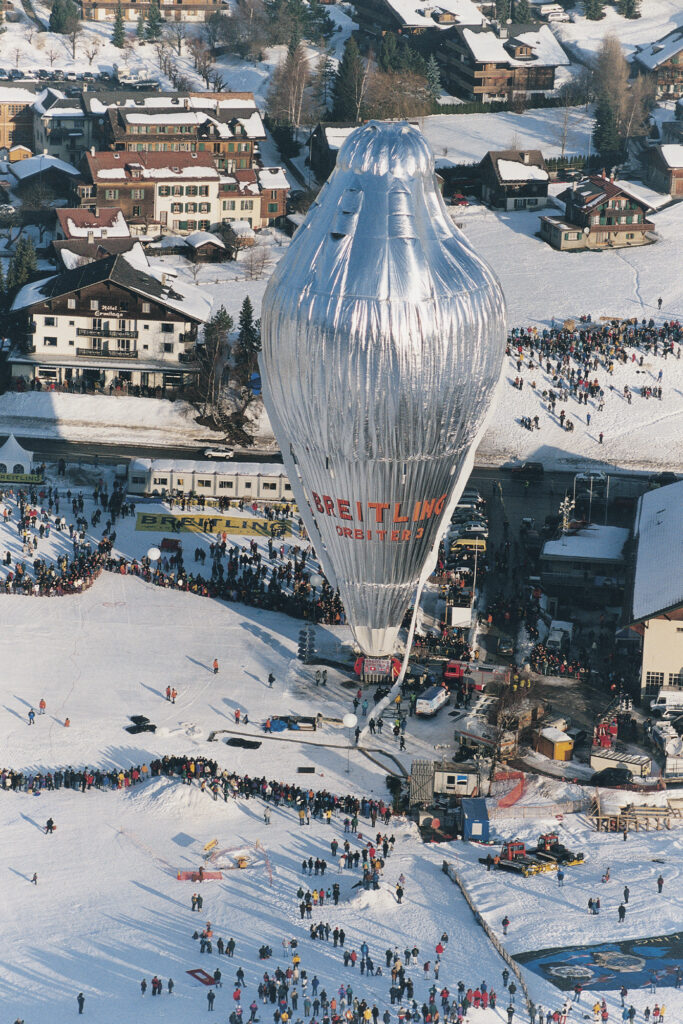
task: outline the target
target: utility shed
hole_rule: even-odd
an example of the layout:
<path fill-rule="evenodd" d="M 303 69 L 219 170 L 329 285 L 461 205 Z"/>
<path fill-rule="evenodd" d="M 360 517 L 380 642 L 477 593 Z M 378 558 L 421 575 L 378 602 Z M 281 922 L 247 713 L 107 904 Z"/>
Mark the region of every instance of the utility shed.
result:
<path fill-rule="evenodd" d="M 488 813 L 485 800 L 481 798 L 464 798 L 461 804 L 461 816 L 463 839 L 470 840 L 488 842 L 490 833 Z"/>
<path fill-rule="evenodd" d="M 536 751 L 553 760 L 564 761 L 568 761 L 572 759 L 574 742 L 571 737 L 566 733 L 555 727 L 547 727 L 539 730 L 536 746 Z"/>

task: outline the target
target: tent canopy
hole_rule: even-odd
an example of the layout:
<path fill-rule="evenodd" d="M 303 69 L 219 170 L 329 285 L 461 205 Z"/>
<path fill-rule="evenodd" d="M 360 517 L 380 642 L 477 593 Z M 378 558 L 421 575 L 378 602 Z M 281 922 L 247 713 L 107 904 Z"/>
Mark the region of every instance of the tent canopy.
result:
<path fill-rule="evenodd" d="M 26 475 L 30 473 L 33 460 L 33 453 L 26 450 L 16 441 L 14 435 L 10 435 L 0 449 L 0 473 L 19 474 Z"/>

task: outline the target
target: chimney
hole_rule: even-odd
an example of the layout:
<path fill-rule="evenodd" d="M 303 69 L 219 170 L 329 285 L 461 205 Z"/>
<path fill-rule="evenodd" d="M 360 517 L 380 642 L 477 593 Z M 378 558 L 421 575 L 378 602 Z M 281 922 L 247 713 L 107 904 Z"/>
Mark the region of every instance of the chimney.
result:
<path fill-rule="evenodd" d="M 609 179 L 611 183 L 613 183 L 615 178 L 615 177 L 613 169 L 610 173 Z"/>
<path fill-rule="evenodd" d="M 184 108 L 187 110 L 191 109 L 190 108 L 190 98 L 185 96 L 184 101 Z"/>
<path fill-rule="evenodd" d="M 164 289 L 167 285 L 167 275 L 164 271 L 161 276 L 161 285 Z"/>
<path fill-rule="evenodd" d="M 604 180 L 606 180 L 607 175 L 606 174 L 606 169 L 604 168 L 602 168 L 601 175 Z"/>
<path fill-rule="evenodd" d="M 94 240 L 94 231 L 92 230 L 88 230 L 87 235 L 87 240 L 88 244 L 93 244 Z"/>
<path fill-rule="evenodd" d="M 106 228 L 102 228 L 101 231 L 101 236 L 103 239 L 108 237 L 108 229 Z"/>
<path fill-rule="evenodd" d="M 48 155 L 48 150 L 49 149 L 45 148 L 43 150 L 43 156 L 47 157 Z"/>
<path fill-rule="evenodd" d="M 95 151 L 96 153 L 95 147 L 93 144 L 90 148 L 90 154 L 93 158 L 95 155 Z"/>
<path fill-rule="evenodd" d="M 521 155 L 523 163 L 528 165 L 529 163 L 529 155 L 527 152 L 523 152 L 519 155 Z"/>
<path fill-rule="evenodd" d="M 97 219 L 99 216 L 99 210 L 97 206 L 95 206 L 94 209 L 94 215 Z"/>

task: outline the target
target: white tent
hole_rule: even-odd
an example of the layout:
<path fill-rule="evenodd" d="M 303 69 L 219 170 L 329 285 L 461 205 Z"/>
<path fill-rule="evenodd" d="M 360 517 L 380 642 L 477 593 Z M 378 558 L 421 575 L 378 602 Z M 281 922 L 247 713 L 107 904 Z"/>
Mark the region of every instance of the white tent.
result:
<path fill-rule="evenodd" d="M 25 449 L 18 443 L 13 435 L 10 435 L 0 449 L 0 474 L 9 474 L 26 475 L 30 474 L 33 460 L 33 454 Z"/>

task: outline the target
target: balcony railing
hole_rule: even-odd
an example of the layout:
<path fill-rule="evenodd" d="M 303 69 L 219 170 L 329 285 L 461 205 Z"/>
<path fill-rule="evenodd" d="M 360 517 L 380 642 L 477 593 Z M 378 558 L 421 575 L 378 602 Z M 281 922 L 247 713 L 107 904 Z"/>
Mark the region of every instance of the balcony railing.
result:
<path fill-rule="evenodd" d="M 188 352 L 179 352 L 178 357 L 179 362 L 184 363 L 193 363 L 197 362 L 197 357 L 194 351 Z"/>
<path fill-rule="evenodd" d="M 80 357 L 100 358 L 121 359 L 138 359 L 138 351 L 134 350 L 116 349 L 112 350 L 108 349 L 88 348 L 76 348 L 76 355 Z"/>
<path fill-rule="evenodd" d="M 117 338 L 138 339 L 138 331 L 120 330 L 114 330 L 102 328 L 77 328 L 77 336 L 91 336 L 107 338 Z"/>

